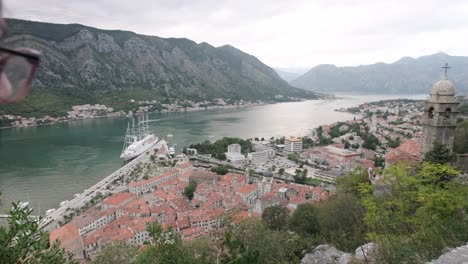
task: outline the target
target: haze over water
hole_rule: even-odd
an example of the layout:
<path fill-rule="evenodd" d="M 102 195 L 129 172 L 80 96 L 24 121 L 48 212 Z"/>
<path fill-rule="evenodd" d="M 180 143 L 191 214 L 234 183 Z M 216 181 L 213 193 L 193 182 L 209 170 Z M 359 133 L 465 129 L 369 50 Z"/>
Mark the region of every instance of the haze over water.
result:
<path fill-rule="evenodd" d="M 122 117 L 82 120 L 40 127 L 18 128 L 0 130 L 0 191 L 2 195 L 0 203 L 0 214 L 6 211 L 12 201 L 29 201 L 31 206 L 42 214 L 48 209 L 57 207 L 61 201 L 72 199 L 74 194 L 88 188 L 117 169 L 123 164 L 119 157 L 122 148 L 125 131 L 129 119 Z M 177 150 L 190 144 L 208 140 L 215 140 L 225 136 L 245 138 L 263 137 L 302 136 L 308 133 L 309 129 L 325 124 L 352 119 L 354 116 L 348 113 L 334 111 L 334 109 L 356 106 L 362 103 L 387 99 L 405 98 L 412 99 L 424 99 L 426 95 L 345 95 L 340 100 L 320 100 L 277 104 L 227 110 L 216 110 L 186 113 L 150 114 L 150 130 L 160 137 L 165 137 L 169 134 L 174 135 L 169 140 L 171 144 L 177 144 Z"/>

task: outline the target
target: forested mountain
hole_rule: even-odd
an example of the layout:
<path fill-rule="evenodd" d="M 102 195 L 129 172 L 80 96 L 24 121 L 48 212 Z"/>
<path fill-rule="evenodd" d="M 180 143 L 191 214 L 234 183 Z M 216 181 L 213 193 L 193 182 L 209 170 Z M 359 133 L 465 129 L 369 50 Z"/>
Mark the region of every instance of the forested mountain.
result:
<path fill-rule="evenodd" d="M 268 100 L 282 95 L 283 97 L 316 98 L 314 93 L 295 88 L 279 77 L 275 71 L 253 56 L 245 53 L 229 45 L 214 47 L 206 43 L 199 44 L 187 39 L 163 38 L 136 34 L 132 32 L 116 30 L 103 30 L 76 24 L 63 25 L 12 19 L 7 19 L 8 32 L 2 40 L 2 44 L 9 47 L 29 47 L 41 51 L 43 55 L 40 67 L 32 88 L 42 99 L 47 98 L 53 100 L 59 97 L 70 104 L 93 99 L 109 103 L 107 98 L 117 96 L 135 99 L 159 99 L 163 98 L 201 100 L 216 98 L 237 99 L 257 99 Z M 36 100 L 30 96 L 23 104 Z"/>
<path fill-rule="evenodd" d="M 451 68 L 449 71 L 449 77 L 454 83 L 458 91 L 468 91 L 468 57 L 460 56 L 453 56 L 443 53 L 439 53 L 431 55 L 415 58 L 405 57 L 392 64 L 379 63 L 354 67 L 337 67 L 333 65 L 320 65 L 313 68 L 303 75 L 291 82 L 292 85 L 300 88 L 324 92 L 354 92 L 377 93 L 428 93 L 432 84 L 443 76 L 443 70 L 441 67 L 448 63 Z"/>

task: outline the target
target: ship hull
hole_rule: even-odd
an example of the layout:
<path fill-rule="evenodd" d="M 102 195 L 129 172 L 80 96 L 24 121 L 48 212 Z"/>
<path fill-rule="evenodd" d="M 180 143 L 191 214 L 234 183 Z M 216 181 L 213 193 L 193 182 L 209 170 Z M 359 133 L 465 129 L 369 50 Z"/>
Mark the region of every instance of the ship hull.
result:
<path fill-rule="evenodd" d="M 126 161 L 132 160 L 133 159 L 139 156 L 145 152 L 157 143 L 158 139 L 155 135 L 148 135 L 143 139 L 132 144 L 126 149 L 123 152 L 120 157 L 121 158 Z"/>

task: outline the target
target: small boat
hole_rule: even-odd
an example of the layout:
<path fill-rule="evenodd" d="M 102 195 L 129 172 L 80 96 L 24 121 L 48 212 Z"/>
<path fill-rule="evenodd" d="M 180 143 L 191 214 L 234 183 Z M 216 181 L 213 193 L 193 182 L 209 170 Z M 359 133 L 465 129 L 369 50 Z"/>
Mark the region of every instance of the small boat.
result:
<path fill-rule="evenodd" d="M 58 205 L 63 206 L 70 201 L 66 200 L 64 201 L 63 201 Z"/>
<path fill-rule="evenodd" d="M 51 209 L 50 209 L 45 212 L 47 216 L 48 215 L 52 213 L 57 209 L 53 208 Z"/>
<path fill-rule="evenodd" d="M 29 207 L 29 202 L 25 201 L 27 202 L 20 202 L 18 205 L 19 209 L 25 209 Z"/>
<path fill-rule="evenodd" d="M 168 138 L 172 138 L 174 136 L 172 134 L 168 134 L 167 136 Z"/>

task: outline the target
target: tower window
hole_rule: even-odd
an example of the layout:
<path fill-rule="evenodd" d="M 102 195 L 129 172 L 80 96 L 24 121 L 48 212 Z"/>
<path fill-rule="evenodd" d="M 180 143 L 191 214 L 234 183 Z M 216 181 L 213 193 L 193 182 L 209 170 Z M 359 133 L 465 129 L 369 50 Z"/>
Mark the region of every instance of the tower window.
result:
<path fill-rule="evenodd" d="M 444 113 L 444 117 L 447 118 L 449 118 L 451 114 L 451 108 L 446 108 Z"/>
<path fill-rule="evenodd" d="M 434 108 L 432 107 L 431 106 L 428 110 L 428 118 L 432 119 L 434 116 Z"/>

